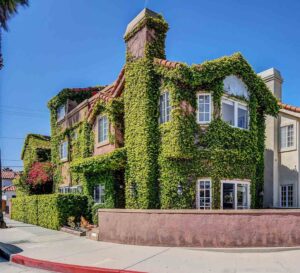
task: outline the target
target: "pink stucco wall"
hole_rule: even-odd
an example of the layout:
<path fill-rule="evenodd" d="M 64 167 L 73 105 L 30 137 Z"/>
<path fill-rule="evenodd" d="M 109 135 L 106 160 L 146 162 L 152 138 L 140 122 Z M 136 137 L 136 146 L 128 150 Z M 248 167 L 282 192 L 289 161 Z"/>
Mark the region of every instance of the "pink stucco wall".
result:
<path fill-rule="evenodd" d="M 300 246 L 300 210 L 264 210 L 230 211 L 168 210 L 140 210 L 100 209 L 98 213 L 99 221 L 100 240 L 104 241 L 128 244 L 145 245 L 204 247 L 255 247 Z"/>

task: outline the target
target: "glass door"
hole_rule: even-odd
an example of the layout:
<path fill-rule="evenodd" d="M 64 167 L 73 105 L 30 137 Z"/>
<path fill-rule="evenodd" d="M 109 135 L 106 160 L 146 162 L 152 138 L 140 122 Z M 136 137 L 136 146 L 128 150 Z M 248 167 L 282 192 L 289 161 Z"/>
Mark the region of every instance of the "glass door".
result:
<path fill-rule="evenodd" d="M 233 183 L 223 183 L 223 197 L 222 195 L 223 203 L 223 209 L 235 209 L 235 188 Z"/>

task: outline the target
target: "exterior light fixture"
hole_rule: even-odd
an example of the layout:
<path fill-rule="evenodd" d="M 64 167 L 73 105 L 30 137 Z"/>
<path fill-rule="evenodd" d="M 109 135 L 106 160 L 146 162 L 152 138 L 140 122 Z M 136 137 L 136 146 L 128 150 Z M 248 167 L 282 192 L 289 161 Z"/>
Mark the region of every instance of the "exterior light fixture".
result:
<path fill-rule="evenodd" d="M 181 184 L 178 184 L 177 188 L 177 192 L 179 196 L 182 196 L 183 192 L 183 188 Z"/>

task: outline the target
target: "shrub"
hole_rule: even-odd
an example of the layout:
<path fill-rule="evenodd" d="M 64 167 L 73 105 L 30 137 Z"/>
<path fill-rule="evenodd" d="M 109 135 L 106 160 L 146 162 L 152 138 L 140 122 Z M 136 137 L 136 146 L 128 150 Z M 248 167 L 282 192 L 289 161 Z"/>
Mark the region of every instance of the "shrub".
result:
<path fill-rule="evenodd" d="M 88 197 L 84 195 L 72 194 L 50 194 L 48 195 L 37 195 L 25 196 L 12 199 L 12 219 L 18 220 L 26 223 L 38 225 L 47 228 L 54 229 L 58 229 L 62 226 L 66 224 L 70 216 L 75 216 L 75 221 L 80 222 L 80 216 L 88 217 Z"/>

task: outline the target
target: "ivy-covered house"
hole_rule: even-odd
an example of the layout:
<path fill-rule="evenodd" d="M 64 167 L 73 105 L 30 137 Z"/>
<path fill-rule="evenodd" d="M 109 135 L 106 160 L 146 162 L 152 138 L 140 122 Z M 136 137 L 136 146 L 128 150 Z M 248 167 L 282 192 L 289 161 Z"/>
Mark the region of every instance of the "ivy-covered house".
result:
<path fill-rule="evenodd" d="M 14 181 L 18 195 L 20 196 L 24 194 L 26 195 L 36 193 L 39 191 L 39 185 L 34 186 L 29 182 L 29 178 L 28 176 L 31 170 L 34 168 L 35 164 L 39 164 L 43 167 L 49 168 L 51 164 L 51 146 L 50 137 L 48 136 L 37 134 L 28 134 L 25 139 L 21 155 L 21 158 L 23 162 L 23 170 L 20 174 Z M 48 185 L 46 192 L 48 193 L 52 191 L 52 185 Z M 43 187 L 43 192 L 45 190 Z"/>
<path fill-rule="evenodd" d="M 82 192 L 93 197 L 96 203 L 104 207 L 151 208 L 176 209 L 174 208 L 228 209 L 261 208 L 263 202 L 265 121 L 266 115 L 276 116 L 278 111 L 278 102 L 240 53 L 214 60 L 190 66 L 183 63 L 166 60 L 165 49 L 165 41 L 168 25 L 160 14 L 145 9 L 128 24 L 124 37 L 127 49 L 125 65 L 115 82 L 107 86 L 71 89 L 64 89 L 48 103 L 51 113 L 51 150 L 52 162 L 55 167 L 55 190 L 63 193 L 72 192 Z"/>

